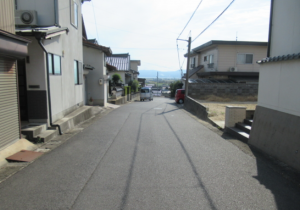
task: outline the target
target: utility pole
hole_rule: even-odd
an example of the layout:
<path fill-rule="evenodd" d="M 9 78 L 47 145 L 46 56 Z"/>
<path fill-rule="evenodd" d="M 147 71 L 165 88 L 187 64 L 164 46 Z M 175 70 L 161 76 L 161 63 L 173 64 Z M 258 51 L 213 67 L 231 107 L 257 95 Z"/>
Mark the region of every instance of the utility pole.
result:
<path fill-rule="evenodd" d="M 185 89 L 185 97 L 189 96 L 188 95 L 188 84 L 189 72 L 190 56 L 191 39 L 191 37 L 189 37 L 188 44 L 188 50 L 187 63 L 186 74 Z"/>
<path fill-rule="evenodd" d="M 157 73 L 157 89 L 158 87 L 158 71 Z"/>

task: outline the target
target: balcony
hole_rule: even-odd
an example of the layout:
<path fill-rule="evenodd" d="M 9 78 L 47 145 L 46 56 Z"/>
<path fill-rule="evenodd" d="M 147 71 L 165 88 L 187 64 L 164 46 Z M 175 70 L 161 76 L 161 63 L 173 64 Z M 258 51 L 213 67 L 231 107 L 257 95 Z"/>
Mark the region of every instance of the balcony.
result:
<path fill-rule="evenodd" d="M 214 68 L 214 63 L 211 63 L 207 64 L 207 67 L 210 68 Z"/>

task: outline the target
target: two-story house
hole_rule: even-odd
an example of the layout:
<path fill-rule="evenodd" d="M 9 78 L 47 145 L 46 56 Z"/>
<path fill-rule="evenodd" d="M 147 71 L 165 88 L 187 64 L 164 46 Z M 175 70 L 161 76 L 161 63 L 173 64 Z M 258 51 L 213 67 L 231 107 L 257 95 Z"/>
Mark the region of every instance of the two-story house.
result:
<path fill-rule="evenodd" d="M 141 62 L 140 60 L 130 60 L 130 54 L 128 53 L 124 53 L 126 54 L 112 54 L 111 56 L 107 56 L 106 58 L 106 62 L 110 65 L 116 67 L 117 70 L 109 72 L 110 78 L 113 74 L 117 73 L 120 75 L 123 82 L 122 83 L 126 85 L 131 81 L 138 78 L 139 73 L 138 70 L 138 66 L 140 66 Z"/>
<path fill-rule="evenodd" d="M 85 81 L 84 79 L 85 87 L 85 96 L 86 100 L 93 99 L 93 104 L 96 105 L 106 106 L 108 95 L 107 97 L 109 85 L 108 82 L 108 77 L 109 71 L 107 71 L 106 56 L 111 56 L 112 52 L 110 48 L 98 44 L 96 40 L 87 40 L 83 39 L 83 53 L 84 69 L 89 69 L 84 75 Z"/>
<path fill-rule="evenodd" d="M 17 60 L 26 57 L 28 52 L 28 45 L 31 41 L 15 34 L 15 7 L 14 0 L 1 0 L 0 3 L 0 120 L 0 166 L 6 163 L 5 158 L 16 152 L 13 148 L 17 149 L 16 145 L 19 144 L 18 151 L 22 149 L 26 149 L 26 140 L 23 141 L 20 130 L 21 125 L 20 118 L 20 112 L 19 101 L 23 100 L 18 96 L 23 94 L 19 92 L 17 83 L 18 79 L 24 75 L 18 74 Z"/>
<path fill-rule="evenodd" d="M 21 112 L 22 120 L 32 123 L 46 123 L 51 126 L 59 127 L 53 123 L 80 107 L 84 104 L 83 91 L 83 53 L 82 34 L 81 5 L 85 0 L 42 0 L 38 1 L 24 0 L 17 0 L 15 5 L 16 33 L 31 40 L 32 44 L 28 47 L 28 57 L 24 60 L 20 60 L 18 64 L 24 76 L 19 82 L 20 92 L 23 92 L 26 100 L 20 102 L 22 108 Z"/>
<path fill-rule="evenodd" d="M 300 85 L 299 81 L 300 77 L 300 44 L 299 40 L 300 34 L 300 26 L 298 22 L 300 18 L 299 7 L 300 9 L 300 0 L 293 0 L 277 1 L 271 0 L 271 10 L 269 32 L 269 42 L 267 58 L 261 57 L 260 61 L 258 61 L 260 74 L 259 83 L 258 101 L 250 134 L 249 144 L 299 170 L 300 170 L 300 131 L 299 127 L 300 123 Z"/>
<path fill-rule="evenodd" d="M 212 40 L 191 50 L 190 56 L 189 77 L 191 79 L 205 78 L 210 79 L 234 79 L 245 82 L 247 79 L 250 81 L 256 80 L 258 83 L 258 79 L 259 65 L 255 62 L 262 57 L 266 57 L 267 51 L 267 42 L 238 41 Z"/>

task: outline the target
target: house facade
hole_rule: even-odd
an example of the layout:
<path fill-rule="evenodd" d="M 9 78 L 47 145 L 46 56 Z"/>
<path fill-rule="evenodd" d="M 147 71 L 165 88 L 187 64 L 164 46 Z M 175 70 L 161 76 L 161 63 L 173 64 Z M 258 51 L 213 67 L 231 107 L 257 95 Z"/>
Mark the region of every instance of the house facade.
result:
<path fill-rule="evenodd" d="M 28 52 L 28 45 L 32 42 L 24 37 L 17 36 L 15 33 L 15 22 L 14 9 L 15 7 L 14 0 L 2 0 L 0 3 L 0 111 L 0 160 L 0 165 L 5 162 L 4 157 L 5 159 L 4 149 L 17 142 L 21 137 L 20 126 L 21 128 L 20 115 L 19 99 L 18 78 L 23 75 L 18 75 L 18 71 L 17 60 L 25 58 Z"/>
<path fill-rule="evenodd" d="M 117 70 L 115 71 L 111 71 L 110 70 L 109 75 L 111 78 L 113 74 L 117 73 L 121 76 L 122 82 L 122 83 L 126 85 L 132 80 L 133 80 L 133 74 L 130 70 L 130 57 L 129 53 L 124 53 L 126 54 L 112 54 L 111 56 L 107 56 L 106 58 L 106 62 L 110 65 L 114 66 Z"/>
<path fill-rule="evenodd" d="M 28 49 L 28 57 L 24 60 L 17 61 L 20 67 L 21 67 L 25 76 L 22 82 L 26 84 L 21 87 L 21 91 L 25 93 L 26 101 L 21 102 L 21 106 L 25 107 L 22 112 L 23 120 L 32 123 L 46 123 L 53 127 L 52 123 L 60 119 L 78 108 L 84 104 L 83 67 L 82 23 L 81 18 L 81 5 L 84 1 L 76 0 L 43 0 L 39 1 L 23 0 L 16 0 L 16 30 L 17 34 L 30 39 L 32 42 Z M 29 21 L 23 19 L 29 16 Z M 25 13 L 29 11 L 30 15 Z"/>
<path fill-rule="evenodd" d="M 189 77 L 191 79 L 206 78 L 225 79 L 229 79 L 225 72 L 240 72 L 239 75 L 241 74 L 247 76 L 251 72 L 259 72 L 259 65 L 255 62 L 263 57 L 266 57 L 267 51 L 267 42 L 233 41 L 212 40 L 196 48 L 192 49 L 190 56 Z M 231 73 L 232 76 L 236 73 Z M 216 73 L 209 73 L 214 72 Z"/>
<path fill-rule="evenodd" d="M 300 2 L 296 0 L 277 1 L 271 0 L 271 9 L 269 35 L 269 42 L 267 59 L 263 57 L 258 62 L 260 69 L 258 100 L 253 123 L 250 135 L 249 144 L 278 159 L 299 170 L 300 170 L 300 132 L 299 128 L 300 122 L 300 85 L 299 81 L 300 75 L 300 45 L 299 41 L 300 31 L 300 25 L 296 23 L 300 18 L 299 7 L 300 9 Z"/>
<path fill-rule="evenodd" d="M 130 60 L 130 68 L 133 74 L 133 80 L 138 80 L 138 74 L 139 76 L 138 67 L 139 66 L 141 65 L 141 61 L 139 60 Z"/>
<path fill-rule="evenodd" d="M 96 41 L 92 42 L 87 40 L 83 40 L 83 57 L 85 73 L 84 76 L 85 89 L 85 93 L 86 103 L 91 97 L 93 100 L 93 105 L 106 106 L 107 103 L 109 83 L 108 78 L 109 71 L 107 70 L 106 63 L 106 56 L 111 56 L 112 52 L 110 48 L 104 46 L 98 45 Z"/>

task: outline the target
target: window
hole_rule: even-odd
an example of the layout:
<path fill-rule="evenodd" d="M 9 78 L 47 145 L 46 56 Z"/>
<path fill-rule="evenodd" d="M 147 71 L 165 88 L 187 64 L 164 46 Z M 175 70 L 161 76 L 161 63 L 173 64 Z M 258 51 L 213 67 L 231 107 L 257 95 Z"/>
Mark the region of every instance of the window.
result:
<path fill-rule="evenodd" d="M 214 63 L 214 55 L 209 55 L 208 58 L 208 62 L 209 64 Z"/>
<path fill-rule="evenodd" d="M 74 63 L 74 84 L 79 85 L 83 83 L 83 76 L 82 67 L 82 63 L 78 61 L 75 60 Z"/>
<path fill-rule="evenodd" d="M 190 60 L 191 64 L 190 62 L 190 68 L 194 68 L 196 65 L 196 57 L 192 57 Z"/>
<path fill-rule="evenodd" d="M 253 62 L 253 54 L 238 54 L 237 57 L 237 63 L 240 64 L 252 64 Z"/>
<path fill-rule="evenodd" d="M 75 2 L 74 0 L 70 0 L 70 6 L 71 12 L 70 10 L 71 16 L 71 24 L 75 27 L 77 28 L 78 26 L 78 6 Z"/>
<path fill-rule="evenodd" d="M 149 93 L 149 89 L 141 89 L 141 93 Z"/>
<path fill-rule="evenodd" d="M 204 56 L 204 62 L 208 61 L 207 60 L 207 56 Z"/>
<path fill-rule="evenodd" d="M 60 56 L 49 53 L 48 54 L 48 68 L 49 74 L 56 75 L 61 75 L 61 58 Z"/>

